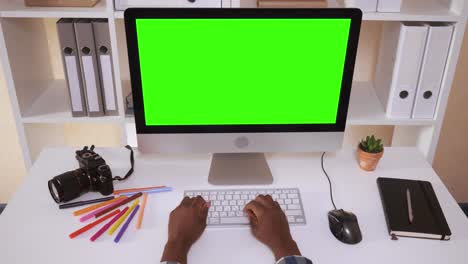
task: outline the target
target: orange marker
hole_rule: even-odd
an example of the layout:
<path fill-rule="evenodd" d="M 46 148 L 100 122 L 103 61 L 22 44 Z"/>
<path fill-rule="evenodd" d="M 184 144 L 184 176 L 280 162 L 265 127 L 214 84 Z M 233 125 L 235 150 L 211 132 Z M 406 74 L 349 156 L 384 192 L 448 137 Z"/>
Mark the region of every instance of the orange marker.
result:
<path fill-rule="evenodd" d="M 144 193 L 143 200 L 140 212 L 139 213 L 138 219 L 136 227 L 137 229 L 141 229 L 142 221 L 144 215 L 144 211 L 146 206 L 147 201 L 148 193 Z"/>
<path fill-rule="evenodd" d="M 120 200 L 124 199 L 126 197 L 117 197 L 117 198 L 107 201 L 97 204 L 81 209 L 74 212 L 73 213 L 74 216 L 78 216 L 92 211 L 98 208 L 108 205 L 117 201 Z"/>

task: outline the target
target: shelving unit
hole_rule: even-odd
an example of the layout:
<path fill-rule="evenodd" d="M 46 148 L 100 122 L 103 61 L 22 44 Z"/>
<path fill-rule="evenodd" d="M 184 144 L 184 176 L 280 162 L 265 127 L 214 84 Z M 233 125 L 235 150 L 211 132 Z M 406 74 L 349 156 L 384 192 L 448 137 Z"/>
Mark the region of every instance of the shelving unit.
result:
<path fill-rule="evenodd" d="M 93 8 L 47 8 L 25 7 L 22 0 L 2 0 L 0 4 L 0 57 L 12 106 L 26 167 L 30 167 L 42 148 L 53 146 L 71 146 L 80 147 L 86 144 L 97 143 L 102 146 L 119 146 L 127 144 L 137 146 L 134 118 L 125 115 L 125 97 L 131 90 L 123 16 L 123 11 L 114 11 L 114 0 L 102 0 Z M 392 146 L 417 146 L 429 161 L 433 160 L 450 92 L 468 16 L 468 2 L 461 0 L 403 0 L 402 13 L 364 13 L 359 50 L 348 116 L 347 134 L 355 134 L 353 129 L 361 131 L 363 127 L 393 127 L 393 135 L 390 141 Z M 455 29 L 435 119 L 429 120 L 413 120 L 391 119 L 386 116 L 384 108 L 376 97 L 373 82 L 373 73 L 379 45 L 376 41 L 367 41 L 379 35 L 383 23 L 391 23 L 397 21 L 434 21 L 455 22 Z M 72 118 L 70 109 L 70 105 L 54 23 L 61 17 L 88 18 L 108 18 L 111 37 L 119 114 L 115 116 Z M 231 7 L 256 8 L 256 0 L 221 0 L 224 8 Z M 344 0 L 329 0 L 330 7 L 344 7 Z M 373 45 L 368 43 L 373 42 L 378 44 Z"/>

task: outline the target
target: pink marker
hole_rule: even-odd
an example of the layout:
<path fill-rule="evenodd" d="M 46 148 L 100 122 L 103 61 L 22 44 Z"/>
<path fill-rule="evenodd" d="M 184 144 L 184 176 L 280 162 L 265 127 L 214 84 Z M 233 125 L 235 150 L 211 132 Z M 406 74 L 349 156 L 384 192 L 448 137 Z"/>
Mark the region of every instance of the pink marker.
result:
<path fill-rule="evenodd" d="M 109 208 L 115 204 L 121 201 L 122 200 L 117 200 L 117 201 L 108 205 L 91 212 L 88 214 L 84 216 L 79 219 L 80 222 L 84 222 L 94 217 L 96 214 L 101 212 L 108 208 Z"/>
<path fill-rule="evenodd" d="M 129 208 L 128 206 L 118 214 L 111 220 L 107 223 L 91 237 L 90 240 L 93 242 L 103 234 L 106 230 L 110 228 L 112 224 L 118 220 Z"/>

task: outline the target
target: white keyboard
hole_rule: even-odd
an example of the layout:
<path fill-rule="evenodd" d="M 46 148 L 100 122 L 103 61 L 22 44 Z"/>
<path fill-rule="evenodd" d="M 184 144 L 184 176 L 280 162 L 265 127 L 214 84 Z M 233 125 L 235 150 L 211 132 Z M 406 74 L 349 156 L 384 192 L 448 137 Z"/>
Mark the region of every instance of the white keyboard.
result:
<path fill-rule="evenodd" d="M 278 202 L 286 215 L 290 225 L 299 224 L 306 224 L 306 221 L 302 204 L 300 193 L 297 188 L 277 188 L 273 189 L 240 189 L 218 190 L 188 190 L 184 192 L 184 196 L 193 197 L 200 195 L 207 201 L 211 201 L 211 206 L 209 210 L 207 222 L 208 226 L 228 226 L 249 225 L 249 220 L 243 211 L 246 204 L 253 200 L 259 195 L 271 195 L 273 199 Z"/>

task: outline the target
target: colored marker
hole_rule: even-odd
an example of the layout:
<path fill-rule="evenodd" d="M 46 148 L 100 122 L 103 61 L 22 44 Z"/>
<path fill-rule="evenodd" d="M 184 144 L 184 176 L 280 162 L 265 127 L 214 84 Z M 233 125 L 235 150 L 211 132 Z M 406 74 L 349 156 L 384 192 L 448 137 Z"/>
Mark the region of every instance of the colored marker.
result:
<path fill-rule="evenodd" d="M 141 205 L 137 205 L 137 207 L 135 208 L 130 216 L 122 227 L 114 240 L 115 243 L 118 243 L 124 234 L 129 225 L 137 212 L 139 210 L 140 206 Z"/>
<path fill-rule="evenodd" d="M 83 227 L 70 234 L 69 233 L 69 238 L 72 239 L 80 235 L 89 230 L 95 226 L 103 222 L 113 216 L 119 213 L 120 213 L 120 209 L 118 209 L 108 214 L 101 218 Z"/>
<path fill-rule="evenodd" d="M 123 201 L 123 199 L 120 199 L 102 208 L 96 210 L 80 218 L 80 222 L 84 222 L 96 216 L 97 213 L 103 212 L 103 211 L 108 209 L 112 207 L 121 201 Z M 114 209 L 118 207 L 116 207 L 108 211 L 110 211 Z"/>
<path fill-rule="evenodd" d="M 118 197 L 111 200 L 107 201 L 94 205 L 78 210 L 74 212 L 73 213 L 74 216 L 78 216 L 83 214 L 88 213 L 94 210 L 110 204 L 123 199 L 122 197 Z"/>
<path fill-rule="evenodd" d="M 112 205 L 111 207 L 107 208 L 104 210 L 100 212 L 95 215 L 95 218 L 97 218 L 115 209 L 116 208 L 120 207 L 120 206 L 132 201 L 142 196 L 142 192 L 135 194 L 130 197 L 128 197 L 122 200 L 117 203 Z"/>
<path fill-rule="evenodd" d="M 155 193 L 168 192 L 172 191 L 172 187 L 166 187 L 164 188 L 157 189 L 151 190 L 141 191 L 141 193 L 146 193 L 150 194 Z M 136 194 L 136 192 L 129 192 L 127 193 L 120 193 L 120 195 L 123 195 L 127 196 Z"/>
<path fill-rule="evenodd" d="M 146 205 L 148 196 L 148 193 L 144 193 L 143 198 L 143 200 L 140 212 L 138 217 L 137 222 L 136 228 L 139 229 L 141 229 L 142 221 L 143 218 Z"/>
<path fill-rule="evenodd" d="M 130 207 L 125 207 L 124 210 L 123 210 L 118 214 L 111 220 L 107 223 L 91 237 L 90 240 L 93 242 L 103 234 L 108 228 L 124 214 L 126 213 L 129 208 Z"/>
<path fill-rule="evenodd" d="M 76 202 L 64 204 L 59 205 L 59 209 L 63 209 L 76 207 L 85 205 L 108 201 L 114 199 L 114 196 L 109 196 L 111 197 L 107 197 L 96 199 Z"/>
<path fill-rule="evenodd" d="M 109 228 L 108 234 L 111 235 L 115 232 L 122 223 L 128 216 L 137 205 L 138 205 L 139 201 L 140 200 L 135 200 L 130 207 L 128 211 L 124 214 L 114 223 L 110 229 Z"/>
<path fill-rule="evenodd" d="M 120 193 L 134 192 L 150 190 L 155 189 L 165 188 L 167 186 L 154 186 L 152 187 L 133 188 L 127 189 L 116 190 L 112 193 L 115 195 L 122 194 Z"/>

